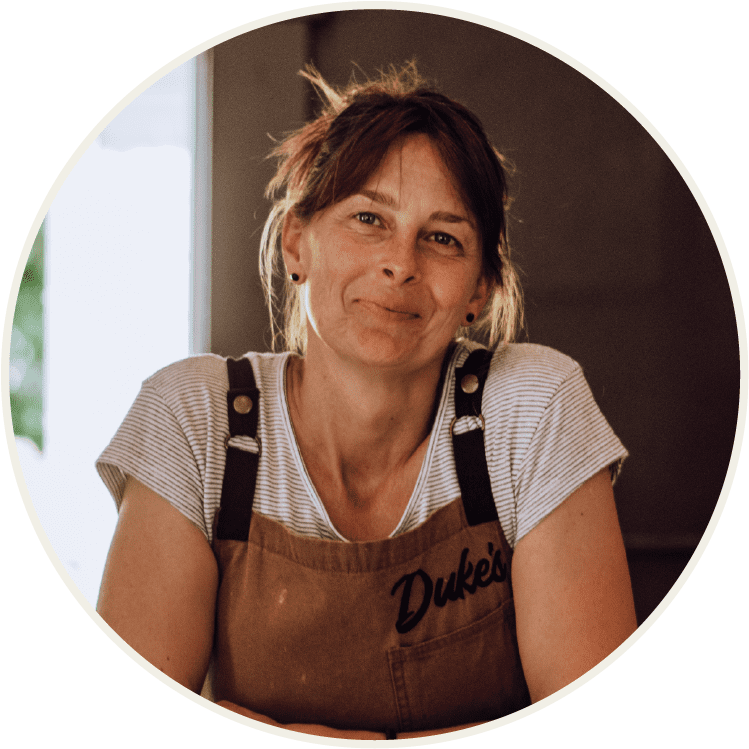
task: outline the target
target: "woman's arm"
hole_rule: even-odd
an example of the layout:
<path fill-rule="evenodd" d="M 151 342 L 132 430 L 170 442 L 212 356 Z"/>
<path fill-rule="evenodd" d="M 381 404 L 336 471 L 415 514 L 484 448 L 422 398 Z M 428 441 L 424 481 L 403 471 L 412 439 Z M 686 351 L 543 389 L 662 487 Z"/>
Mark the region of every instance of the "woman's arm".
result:
<path fill-rule="evenodd" d="M 614 650 L 634 632 L 637 626 L 627 563 L 608 470 L 604 470 L 586 482 L 517 543 L 512 562 L 512 576 L 520 654 L 532 701 L 536 702 L 564 687 L 591 669 Z"/>
<path fill-rule="evenodd" d="M 123 639 L 148 661 L 181 684 L 196 692 L 202 689 L 212 649 L 218 574 L 215 558 L 205 536 L 168 502 L 138 481 L 130 477 L 127 482 L 115 532 L 107 560 L 97 606 L 98 613 Z"/>

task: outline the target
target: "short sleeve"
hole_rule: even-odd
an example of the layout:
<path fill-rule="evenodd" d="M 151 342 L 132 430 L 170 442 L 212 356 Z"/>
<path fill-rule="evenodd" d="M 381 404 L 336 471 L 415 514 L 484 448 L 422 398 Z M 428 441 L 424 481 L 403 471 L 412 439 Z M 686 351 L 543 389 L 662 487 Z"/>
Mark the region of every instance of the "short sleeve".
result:
<path fill-rule="evenodd" d="M 596 403 L 579 365 L 575 365 L 556 388 L 543 409 L 527 446 L 518 464 L 514 479 L 517 520 L 516 543 L 587 480 L 606 467 L 610 469 L 613 483 L 628 453 L 609 425 Z"/>
<path fill-rule="evenodd" d="M 144 382 L 139 394 L 112 440 L 97 460 L 97 471 L 120 508 L 127 476 L 132 476 L 168 501 L 210 539 L 211 535 L 206 518 L 207 495 L 211 503 L 216 504 L 224 466 L 223 437 L 227 430 L 225 410 L 226 376 L 225 362 L 218 357 L 202 356 L 185 360 L 166 368 Z"/>

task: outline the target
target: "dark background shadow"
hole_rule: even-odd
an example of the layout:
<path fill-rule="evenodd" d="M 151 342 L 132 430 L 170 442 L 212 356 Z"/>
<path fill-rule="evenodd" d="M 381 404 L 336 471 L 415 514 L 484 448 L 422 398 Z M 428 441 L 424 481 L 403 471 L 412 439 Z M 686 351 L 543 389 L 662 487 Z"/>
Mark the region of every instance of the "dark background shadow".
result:
<path fill-rule="evenodd" d="M 645 620 L 677 580 L 707 527 L 722 488 L 734 441 L 739 396 L 739 346 L 733 303 L 720 255 L 703 214 L 677 170 L 646 130 L 612 97 L 564 62 L 514 37 L 464 21 L 424 13 L 375 10 L 321 14 L 265 27 L 225 42 L 214 49 L 213 221 L 211 350 L 224 356 L 269 348 L 268 326 L 257 270 L 257 247 L 269 204 L 261 196 L 274 168 L 265 158 L 275 138 L 303 123 L 316 110 L 316 98 L 295 71 L 312 61 L 332 84 L 345 85 L 356 64 L 368 75 L 383 67 L 415 59 L 422 74 L 479 115 L 495 145 L 516 164 L 510 237 L 515 258 L 523 272 L 528 324 L 525 339 L 562 350 L 581 363 L 600 407 L 631 453 L 615 491 L 628 554 L 639 621 Z"/>

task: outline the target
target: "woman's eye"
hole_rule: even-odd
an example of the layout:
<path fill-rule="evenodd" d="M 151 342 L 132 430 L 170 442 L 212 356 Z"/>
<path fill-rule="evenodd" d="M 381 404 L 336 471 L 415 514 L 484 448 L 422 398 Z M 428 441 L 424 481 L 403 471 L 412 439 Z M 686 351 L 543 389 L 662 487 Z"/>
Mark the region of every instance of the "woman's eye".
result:
<path fill-rule="evenodd" d="M 354 215 L 359 222 L 370 225 L 376 225 L 380 222 L 378 218 L 375 214 L 367 212 L 360 212 Z"/>
<path fill-rule="evenodd" d="M 452 246 L 457 248 L 461 248 L 461 243 L 452 236 L 448 234 L 440 232 L 435 232 L 432 236 L 435 242 L 442 245 L 447 246 Z"/>

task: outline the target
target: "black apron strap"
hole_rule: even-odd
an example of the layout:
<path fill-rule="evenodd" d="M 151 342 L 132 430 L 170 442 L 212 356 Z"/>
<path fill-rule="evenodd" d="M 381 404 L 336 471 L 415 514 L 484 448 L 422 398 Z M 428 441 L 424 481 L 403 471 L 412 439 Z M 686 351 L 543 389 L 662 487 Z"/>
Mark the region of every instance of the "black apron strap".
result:
<path fill-rule="evenodd" d="M 248 537 L 259 461 L 260 443 L 257 434 L 259 403 L 259 392 L 256 387 L 251 361 L 245 357 L 238 360 L 229 358 L 227 362 L 229 385 L 227 400 L 230 437 L 226 439 L 226 462 L 223 480 L 221 501 L 216 528 L 216 539 L 246 541 Z M 241 448 L 231 444 L 231 438 L 247 437 Z M 257 452 L 248 449 L 257 445 Z"/>
<path fill-rule="evenodd" d="M 499 520 L 491 488 L 491 484 L 486 459 L 484 439 L 484 421 L 481 412 L 482 396 L 492 357 L 493 352 L 485 349 L 477 349 L 470 354 L 462 367 L 456 370 L 455 401 L 455 417 L 451 425 L 451 433 L 455 463 L 466 517 L 471 526 Z M 460 433 L 455 432 L 459 420 L 464 417 L 474 417 L 478 421 L 471 430 Z"/>

